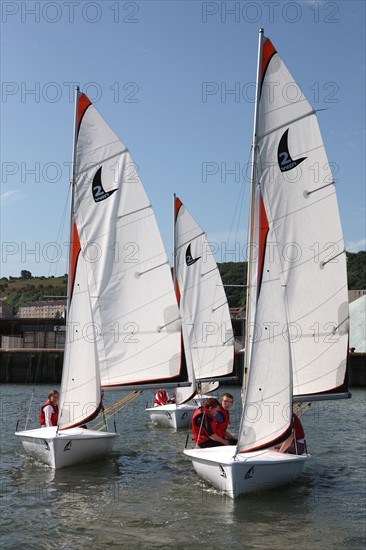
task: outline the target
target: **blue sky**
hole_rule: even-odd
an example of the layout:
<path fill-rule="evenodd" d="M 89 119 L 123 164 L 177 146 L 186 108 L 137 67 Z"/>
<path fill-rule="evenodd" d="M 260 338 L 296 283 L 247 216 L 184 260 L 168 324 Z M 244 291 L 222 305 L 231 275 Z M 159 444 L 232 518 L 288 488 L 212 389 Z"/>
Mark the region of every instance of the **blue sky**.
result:
<path fill-rule="evenodd" d="M 329 159 L 334 167 L 342 222 L 347 251 L 365 250 L 365 3 L 361 1 L 246 2 L 230 1 L 70 1 L 32 2 L 2 1 L 1 6 L 2 45 L 1 62 L 2 95 L 1 100 L 1 233 L 2 247 L 1 276 L 18 276 L 23 268 L 35 275 L 59 275 L 67 272 L 68 202 L 73 125 L 73 83 L 78 83 L 110 125 L 130 150 L 153 206 L 168 254 L 172 253 L 172 204 L 174 191 L 206 231 L 219 261 L 239 261 L 244 260 L 249 197 L 248 165 L 251 145 L 258 28 L 263 27 L 291 72 L 314 107 L 321 110 L 319 120 Z"/>

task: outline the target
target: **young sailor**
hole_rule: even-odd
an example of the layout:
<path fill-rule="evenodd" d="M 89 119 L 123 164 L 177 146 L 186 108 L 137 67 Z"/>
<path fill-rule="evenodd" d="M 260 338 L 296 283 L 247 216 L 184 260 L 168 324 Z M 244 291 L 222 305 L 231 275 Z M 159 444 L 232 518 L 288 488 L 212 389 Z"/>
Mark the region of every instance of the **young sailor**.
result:
<path fill-rule="evenodd" d="M 229 445 L 228 441 L 221 437 L 216 432 L 216 424 L 215 415 L 220 406 L 220 402 L 214 398 L 208 398 L 202 407 L 199 407 L 194 413 L 192 419 L 192 428 L 194 439 L 198 447 L 203 448 L 225 445 Z"/>
<path fill-rule="evenodd" d="M 41 427 L 57 426 L 59 410 L 58 408 L 59 392 L 56 390 L 51 390 L 48 395 L 48 401 L 43 404 L 40 410 L 40 423 Z"/>
<path fill-rule="evenodd" d="M 225 393 L 221 399 L 221 405 L 217 412 L 215 416 L 216 424 L 216 433 L 221 437 L 229 441 L 230 444 L 236 444 L 237 440 L 227 429 L 230 424 L 230 413 L 229 411 L 233 404 L 233 396 L 229 393 Z"/>

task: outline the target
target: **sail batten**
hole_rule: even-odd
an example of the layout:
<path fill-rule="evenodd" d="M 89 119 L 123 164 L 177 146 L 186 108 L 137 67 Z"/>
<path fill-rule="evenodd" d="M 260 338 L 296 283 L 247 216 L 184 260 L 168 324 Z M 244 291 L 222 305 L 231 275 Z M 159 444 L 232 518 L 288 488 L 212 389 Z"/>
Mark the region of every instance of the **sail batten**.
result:
<path fill-rule="evenodd" d="M 316 110 L 312 110 L 298 117 L 291 120 L 287 120 L 284 124 L 278 126 L 265 133 L 257 135 L 257 139 L 258 143 L 262 140 L 267 137 L 271 134 L 286 127 L 291 124 L 292 124 L 312 115 L 316 114 Z M 306 101 L 305 98 L 304 101 Z"/>

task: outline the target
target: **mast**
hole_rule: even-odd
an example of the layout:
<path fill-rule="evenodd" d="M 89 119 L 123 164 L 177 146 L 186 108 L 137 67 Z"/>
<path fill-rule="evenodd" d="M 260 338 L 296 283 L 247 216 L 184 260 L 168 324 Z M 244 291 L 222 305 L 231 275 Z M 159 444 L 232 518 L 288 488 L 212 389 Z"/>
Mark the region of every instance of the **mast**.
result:
<path fill-rule="evenodd" d="M 70 283 L 72 275 L 72 263 L 73 253 L 74 237 L 73 239 L 74 223 L 73 219 L 74 217 L 74 199 L 76 179 L 76 166 L 75 168 L 76 158 L 77 135 L 78 129 L 78 113 L 80 90 L 79 86 L 75 87 L 74 104 L 74 129 L 73 138 L 72 161 L 72 175 L 70 185 L 71 183 L 71 194 L 70 217 L 70 233 L 68 257 L 68 275 L 67 298 L 67 307 L 66 316 L 68 314 L 70 303 L 71 294 L 70 289 Z"/>
<path fill-rule="evenodd" d="M 173 282 L 175 291 L 175 293 L 177 289 L 176 286 L 177 282 L 176 281 L 176 270 L 177 266 L 176 265 L 177 249 L 176 222 L 176 195 L 174 192 L 173 197 Z"/>
<path fill-rule="evenodd" d="M 247 265 L 247 285 L 246 304 L 245 327 L 245 340 L 244 373 L 243 388 L 246 388 L 248 379 L 249 365 L 249 337 L 250 337 L 248 324 L 250 317 L 250 303 L 252 279 L 252 270 L 251 247 L 253 239 L 254 215 L 255 194 L 257 182 L 256 180 L 257 174 L 256 166 L 257 158 L 257 131 L 258 115 L 260 92 L 260 75 L 262 60 L 262 53 L 264 29 L 262 28 L 259 30 L 258 43 L 257 71 L 256 78 L 256 92 L 254 114 L 253 134 L 252 145 L 252 159 L 251 182 L 250 220 L 249 225 L 248 246 L 249 255 Z"/>

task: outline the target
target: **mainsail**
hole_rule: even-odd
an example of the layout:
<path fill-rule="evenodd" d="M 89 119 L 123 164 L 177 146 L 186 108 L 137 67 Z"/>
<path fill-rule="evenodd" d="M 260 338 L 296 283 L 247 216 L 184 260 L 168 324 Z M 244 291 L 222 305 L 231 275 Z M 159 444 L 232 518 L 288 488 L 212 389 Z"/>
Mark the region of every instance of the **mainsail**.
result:
<path fill-rule="evenodd" d="M 250 267 L 252 275 L 249 300 L 251 311 L 250 316 L 249 377 L 239 441 L 239 450 L 246 451 L 268 446 L 285 437 L 291 420 L 292 398 L 297 401 L 347 396 L 348 304 L 345 252 L 334 181 L 319 130 L 316 114 L 282 61 L 269 39 L 264 38 L 262 45 L 254 146 L 254 171 L 252 207 L 253 215 L 251 242 L 258 246 L 259 254 Z"/>
<path fill-rule="evenodd" d="M 188 379 L 181 349 L 180 318 L 170 268 L 152 208 L 128 150 L 99 114 L 86 96 L 81 93 L 78 103 L 73 190 L 73 209 L 74 237 L 72 269 L 74 282 L 69 302 L 68 323 L 68 340 L 66 346 L 64 372 L 61 391 L 63 408 L 67 404 L 70 411 L 74 402 L 79 403 L 78 409 L 87 411 L 86 404 L 94 403 L 94 409 L 98 409 L 100 398 L 100 385 L 106 388 L 121 388 L 143 386 L 152 383 L 178 385 Z M 80 414 L 76 419 L 69 413 L 61 428 L 79 423 L 90 415 Z M 87 394 L 90 384 L 96 386 L 91 394 Z"/>
<path fill-rule="evenodd" d="M 234 356 L 234 340 L 229 310 L 225 292 L 219 271 L 205 234 L 177 196 L 175 202 L 175 240 L 176 258 L 175 265 L 176 283 L 180 309 L 185 332 L 185 348 L 189 347 L 192 357 L 193 366 L 196 380 L 202 380 L 215 379 L 232 373 Z"/>

